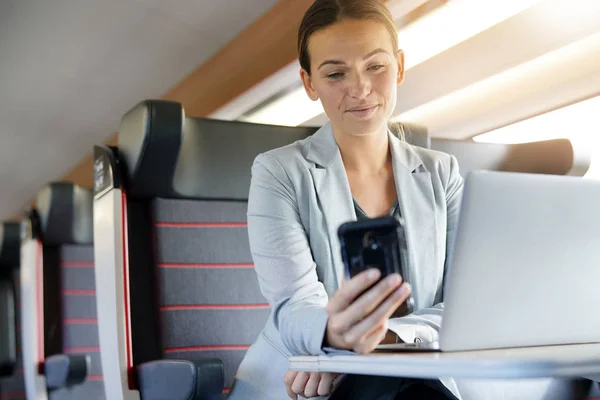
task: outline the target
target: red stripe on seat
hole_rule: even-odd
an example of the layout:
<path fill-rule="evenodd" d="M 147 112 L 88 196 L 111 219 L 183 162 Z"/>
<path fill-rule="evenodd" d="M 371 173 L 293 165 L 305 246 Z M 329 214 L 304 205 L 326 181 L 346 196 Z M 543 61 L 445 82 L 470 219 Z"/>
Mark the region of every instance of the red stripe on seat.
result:
<path fill-rule="evenodd" d="M 24 392 L 13 392 L 11 393 L 1 393 L 0 395 L 0 399 L 5 400 L 19 399 L 21 398 L 25 399 L 26 395 L 26 393 Z"/>
<path fill-rule="evenodd" d="M 217 345 L 213 346 L 198 346 L 175 348 L 165 348 L 163 353 L 171 353 L 191 351 L 201 351 L 224 350 L 245 350 L 249 349 L 250 345 Z"/>
<path fill-rule="evenodd" d="M 204 269 L 232 269 L 239 268 L 237 269 L 246 268 L 254 268 L 254 263 L 240 263 L 218 264 L 208 264 L 186 263 L 159 263 L 158 266 L 160 268 L 181 268 Z"/>
<path fill-rule="evenodd" d="M 37 366 L 40 371 L 43 365 L 45 352 L 44 331 L 44 300 L 43 293 L 44 295 L 43 284 L 44 283 L 43 276 L 43 246 L 41 240 L 37 238 L 36 243 L 36 273 L 35 277 L 36 281 L 36 299 L 37 305 L 36 310 L 37 346 L 38 350 L 37 355 Z"/>
<path fill-rule="evenodd" d="M 234 228 L 247 227 L 247 223 L 243 222 L 235 223 L 220 223 L 216 222 L 210 223 L 187 223 L 165 222 L 156 222 L 155 225 L 157 227 L 185 228 Z"/>
<path fill-rule="evenodd" d="M 66 268 L 93 268 L 94 266 L 94 261 L 64 261 L 62 262 L 61 263 L 61 267 Z"/>
<path fill-rule="evenodd" d="M 99 352 L 100 350 L 99 346 L 89 346 L 87 347 L 73 347 L 65 348 L 62 350 L 66 353 L 84 353 Z"/>
<path fill-rule="evenodd" d="M 86 290 L 70 289 L 66 289 L 61 291 L 62 296 L 63 295 L 72 295 L 91 296 L 95 296 L 97 291 L 93 290 Z"/>
<path fill-rule="evenodd" d="M 15 371 L 16 375 L 21 376 L 23 375 L 23 368 L 20 368 Z"/>
<path fill-rule="evenodd" d="M 65 319 L 63 320 L 63 324 L 71 325 L 76 324 L 97 324 L 97 319 L 76 318 L 72 318 L 70 319 Z"/>
<path fill-rule="evenodd" d="M 266 304 L 233 304 L 229 305 L 225 304 L 217 305 L 212 305 L 183 305 L 161 306 L 160 309 L 162 311 L 185 310 L 192 310 L 215 309 L 268 309 L 270 305 Z"/>
<path fill-rule="evenodd" d="M 86 378 L 87 381 L 103 381 L 103 375 L 91 375 Z"/>
<path fill-rule="evenodd" d="M 226 393 L 226 394 L 230 393 L 231 389 L 232 388 L 223 388 L 222 393 Z"/>
<path fill-rule="evenodd" d="M 127 384 L 130 390 L 135 390 L 133 365 L 131 327 L 130 300 L 130 294 L 129 287 L 130 283 L 129 279 L 129 249 L 127 244 L 128 232 L 127 201 L 127 196 L 125 191 L 121 191 L 121 234 L 122 256 L 123 280 L 123 290 L 125 326 L 126 356 L 126 362 Z"/>

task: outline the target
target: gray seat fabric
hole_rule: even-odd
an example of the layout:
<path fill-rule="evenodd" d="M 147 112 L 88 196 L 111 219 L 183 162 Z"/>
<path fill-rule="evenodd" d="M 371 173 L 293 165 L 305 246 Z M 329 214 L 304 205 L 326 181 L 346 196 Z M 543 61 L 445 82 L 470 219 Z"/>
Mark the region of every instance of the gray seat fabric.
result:
<path fill-rule="evenodd" d="M 58 265 L 54 266 L 58 268 L 60 279 L 60 297 L 62 337 L 62 354 L 87 354 L 90 358 L 90 368 L 85 382 L 72 388 L 62 389 L 51 392 L 49 397 L 54 400 L 71 399 L 86 399 L 101 400 L 105 399 L 102 374 L 96 314 L 95 279 L 94 274 L 93 245 L 66 245 L 58 247 Z M 43 267 L 47 268 L 46 262 Z"/>
<path fill-rule="evenodd" d="M 246 226 L 246 202 L 236 201 L 198 201 L 158 199 L 153 202 L 153 212 L 155 220 L 155 239 L 158 273 L 158 285 L 161 329 L 164 357 L 191 359 L 198 357 L 214 357 L 223 360 L 225 372 L 225 395 L 230 388 L 236 371 L 247 349 L 257 338 L 264 325 L 269 314 L 268 306 L 260 292 L 249 248 Z"/>

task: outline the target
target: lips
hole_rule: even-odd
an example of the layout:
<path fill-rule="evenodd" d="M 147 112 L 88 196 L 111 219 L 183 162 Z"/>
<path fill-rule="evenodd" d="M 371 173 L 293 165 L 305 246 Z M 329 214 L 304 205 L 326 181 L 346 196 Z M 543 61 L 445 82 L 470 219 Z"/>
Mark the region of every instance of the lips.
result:
<path fill-rule="evenodd" d="M 361 106 L 352 108 L 346 111 L 349 114 L 355 117 L 356 118 L 362 119 L 366 119 L 372 116 L 376 111 L 378 107 L 378 105 L 371 105 L 369 106 Z"/>
<path fill-rule="evenodd" d="M 349 112 L 356 112 L 367 111 L 373 108 L 377 107 L 376 103 L 375 105 L 368 105 L 355 107 L 347 110 Z"/>

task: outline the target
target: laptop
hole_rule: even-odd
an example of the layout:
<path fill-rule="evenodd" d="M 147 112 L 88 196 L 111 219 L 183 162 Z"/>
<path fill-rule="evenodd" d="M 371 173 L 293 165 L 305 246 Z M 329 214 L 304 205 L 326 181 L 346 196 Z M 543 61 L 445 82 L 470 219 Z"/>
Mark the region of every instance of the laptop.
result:
<path fill-rule="evenodd" d="M 600 342 L 600 319 L 597 315 L 600 294 L 600 181 L 566 176 L 500 172 L 474 171 L 466 177 L 455 245 L 449 264 L 450 271 L 444 288 L 445 297 L 443 322 L 439 334 L 439 343 L 403 343 L 377 346 L 380 351 L 461 351 L 596 342 Z"/>

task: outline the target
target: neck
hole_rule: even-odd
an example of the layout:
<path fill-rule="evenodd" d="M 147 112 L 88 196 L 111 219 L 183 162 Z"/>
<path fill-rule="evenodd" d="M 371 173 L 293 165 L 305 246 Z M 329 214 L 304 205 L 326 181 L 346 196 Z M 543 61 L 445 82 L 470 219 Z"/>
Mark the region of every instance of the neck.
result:
<path fill-rule="evenodd" d="M 346 171 L 351 171 L 363 175 L 370 175 L 377 174 L 388 168 L 391 163 L 391 157 L 389 149 L 389 141 L 387 128 L 383 126 L 382 131 L 364 136 L 355 136 L 347 134 L 340 134 L 334 130 L 334 136 L 339 147 Z"/>

